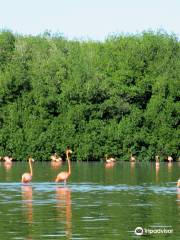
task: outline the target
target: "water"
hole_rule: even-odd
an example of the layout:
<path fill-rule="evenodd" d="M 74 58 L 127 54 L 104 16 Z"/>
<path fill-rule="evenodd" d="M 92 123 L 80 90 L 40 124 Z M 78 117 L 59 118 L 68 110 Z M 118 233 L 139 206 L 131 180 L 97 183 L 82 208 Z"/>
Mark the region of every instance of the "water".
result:
<path fill-rule="evenodd" d="M 180 235 L 180 192 L 176 188 L 176 182 L 180 175 L 180 166 L 177 162 L 172 164 L 162 163 L 157 168 L 154 163 L 117 163 L 112 167 L 103 165 L 105 163 L 72 163 L 72 174 L 66 186 L 62 184 L 56 184 L 53 182 L 58 172 L 67 169 L 66 163 L 59 167 L 50 165 L 50 162 L 43 163 L 39 162 L 35 162 L 33 166 L 34 174 L 32 183 L 27 185 L 22 185 L 20 181 L 22 173 L 28 170 L 28 164 L 18 162 L 8 167 L 1 163 L 0 168 L 0 240 L 23 239 L 54 239 L 95 239 L 116 239 L 120 240 L 137 239 L 179 239 Z M 173 233 L 164 233 L 141 236 L 135 235 L 134 231 L 136 227 L 140 227 L 148 229 L 168 229 L 173 231 Z"/>

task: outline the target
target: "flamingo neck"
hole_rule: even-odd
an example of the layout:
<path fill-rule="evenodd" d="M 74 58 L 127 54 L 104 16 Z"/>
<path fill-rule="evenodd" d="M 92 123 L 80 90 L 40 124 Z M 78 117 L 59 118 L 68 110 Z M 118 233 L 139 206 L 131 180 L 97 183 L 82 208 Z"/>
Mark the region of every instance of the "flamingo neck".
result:
<path fill-rule="evenodd" d="M 33 176 L 33 173 L 31 160 L 29 160 L 29 165 L 30 171 L 30 175 Z"/>
<path fill-rule="evenodd" d="M 68 166 L 68 170 L 69 176 L 71 173 L 71 166 L 70 161 L 69 154 L 67 154 Z"/>

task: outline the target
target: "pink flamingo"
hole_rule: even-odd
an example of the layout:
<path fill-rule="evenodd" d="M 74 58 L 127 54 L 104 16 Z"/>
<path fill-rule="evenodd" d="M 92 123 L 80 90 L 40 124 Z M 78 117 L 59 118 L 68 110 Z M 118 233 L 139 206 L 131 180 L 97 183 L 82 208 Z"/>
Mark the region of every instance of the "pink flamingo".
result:
<path fill-rule="evenodd" d="M 159 163 L 160 165 L 159 159 L 159 155 L 157 155 L 155 156 L 156 164 L 156 172 L 158 176 L 159 168 Z"/>
<path fill-rule="evenodd" d="M 137 161 L 136 160 L 136 157 L 132 155 L 132 152 L 131 154 L 130 161 L 133 162 Z"/>
<path fill-rule="evenodd" d="M 180 185 L 180 178 L 177 183 L 177 186 L 179 189 Z"/>
<path fill-rule="evenodd" d="M 173 158 L 170 156 L 169 155 L 167 159 L 168 161 L 169 162 L 173 162 Z"/>
<path fill-rule="evenodd" d="M 58 155 L 56 152 L 55 154 L 51 156 L 51 161 L 54 162 L 62 162 L 62 158 L 59 156 Z"/>
<path fill-rule="evenodd" d="M 156 155 L 155 157 L 156 163 L 159 163 L 159 155 Z"/>
<path fill-rule="evenodd" d="M 72 152 L 69 147 L 69 145 L 66 150 L 66 155 L 68 162 L 68 171 L 66 172 L 60 172 L 57 176 L 55 180 L 56 184 L 58 182 L 64 181 L 65 184 L 66 182 L 66 181 L 71 174 L 71 168 L 70 159 L 70 155 Z"/>
<path fill-rule="evenodd" d="M 22 183 L 26 183 L 31 182 L 33 174 L 32 166 L 32 162 L 35 162 L 33 161 L 35 160 L 30 157 L 28 161 L 29 161 L 29 163 L 30 173 L 24 173 L 22 176 L 22 180 L 21 181 Z"/>
<path fill-rule="evenodd" d="M 12 163 L 12 159 L 14 158 L 7 156 L 5 156 L 4 159 L 5 162 L 8 163 Z"/>
<path fill-rule="evenodd" d="M 116 159 L 112 157 L 108 158 L 108 155 L 107 154 L 105 155 L 106 159 L 106 163 L 112 163 L 116 162 Z"/>

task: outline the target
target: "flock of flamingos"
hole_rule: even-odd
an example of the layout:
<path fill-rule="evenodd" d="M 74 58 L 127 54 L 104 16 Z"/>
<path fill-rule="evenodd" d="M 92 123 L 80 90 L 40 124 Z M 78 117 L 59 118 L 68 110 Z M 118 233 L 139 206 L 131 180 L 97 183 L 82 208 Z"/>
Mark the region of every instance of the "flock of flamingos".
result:
<path fill-rule="evenodd" d="M 66 156 L 68 163 L 68 171 L 64 171 L 59 173 L 56 178 L 55 181 L 56 183 L 60 182 L 64 182 L 65 185 L 67 180 L 71 174 L 71 170 L 70 157 L 72 153 L 72 152 L 69 146 L 67 146 L 66 151 Z M 32 162 L 34 162 L 34 159 L 30 157 L 29 158 L 28 160 L 29 164 L 30 172 L 27 172 L 22 175 L 21 182 L 23 183 L 27 183 L 31 182 L 33 175 Z M 108 155 L 105 155 L 106 159 L 106 167 L 111 167 L 115 165 L 116 159 L 112 157 L 109 157 L 108 159 Z M 60 157 L 55 153 L 55 154 L 51 156 L 51 162 L 54 163 L 58 163 L 62 162 L 62 158 Z M 0 157 L 0 160 L 4 160 L 6 164 L 11 164 L 13 158 L 12 158 L 8 156 L 3 157 L 5 158 Z M 156 167 L 160 166 L 159 165 L 159 155 L 155 156 L 156 163 Z M 130 160 L 131 162 L 135 162 L 136 161 L 136 157 L 131 154 Z M 167 162 L 172 162 L 173 160 L 174 159 L 170 156 L 168 156 L 167 160 L 169 161 Z M 177 186 L 179 189 L 180 185 L 180 179 L 178 179 Z"/>

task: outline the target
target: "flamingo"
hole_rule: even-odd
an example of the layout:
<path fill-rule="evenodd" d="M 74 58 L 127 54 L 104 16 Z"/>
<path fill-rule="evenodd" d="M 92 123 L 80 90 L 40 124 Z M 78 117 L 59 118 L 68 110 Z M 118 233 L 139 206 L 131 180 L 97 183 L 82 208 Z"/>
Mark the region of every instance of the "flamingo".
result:
<path fill-rule="evenodd" d="M 60 157 L 59 156 L 56 160 L 56 162 L 62 162 L 62 158 Z"/>
<path fill-rule="evenodd" d="M 54 162 L 62 162 L 62 158 L 59 156 L 58 155 L 56 152 L 55 154 L 51 156 L 51 161 Z"/>
<path fill-rule="evenodd" d="M 135 162 L 136 161 L 136 157 L 131 154 L 130 160 L 131 162 Z"/>
<path fill-rule="evenodd" d="M 106 163 L 109 163 L 116 162 L 116 159 L 112 157 L 108 158 L 107 155 L 108 154 L 105 155 L 106 159 Z"/>
<path fill-rule="evenodd" d="M 57 176 L 55 180 L 56 184 L 58 182 L 64 181 L 65 184 L 68 178 L 71 174 L 71 169 L 70 158 L 70 154 L 72 154 L 72 152 L 69 147 L 68 145 L 66 152 L 66 156 L 68 161 L 68 171 L 66 172 L 60 172 Z"/>
<path fill-rule="evenodd" d="M 155 157 L 156 163 L 159 163 L 159 155 L 156 155 Z"/>
<path fill-rule="evenodd" d="M 156 164 L 156 169 L 157 173 L 159 170 L 159 166 L 160 162 L 159 161 L 159 155 L 157 155 L 155 156 Z"/>
<path fill-rule="evenodd" d="M 56 159 L 55 154 L 53 155 L 51 155 L 51 161 L 56 161 Z"/>
<path fill-rule="evenodd" d="M 180 179 L 178 179 L 177 186 L 179 189 L 180 185 Z"/>
<path fill-rule="evenodd" d="M 33 160 L 31 157 L 28 159 L 29 163 L 30 173 L 24 173 L 22 176 L 22 180 L 21 181 L 22 183 L 26 183 L 31 182 L 33 174 L 32 166 L 32 162 L 34 162 L 34 158 Z"/>
<path fill-rule="evenodd" d="M 173 160 L 174 159 L 170 156 L 168 156 L 167 160 L 169 161 L 167 162 L 172 162 Z"/>
<path fill-rule="evenodd" d="M 12 163 L 12 159 L 14 158 L 7 156 L 5 156 L 4 159 L 6 163 Z"/>

